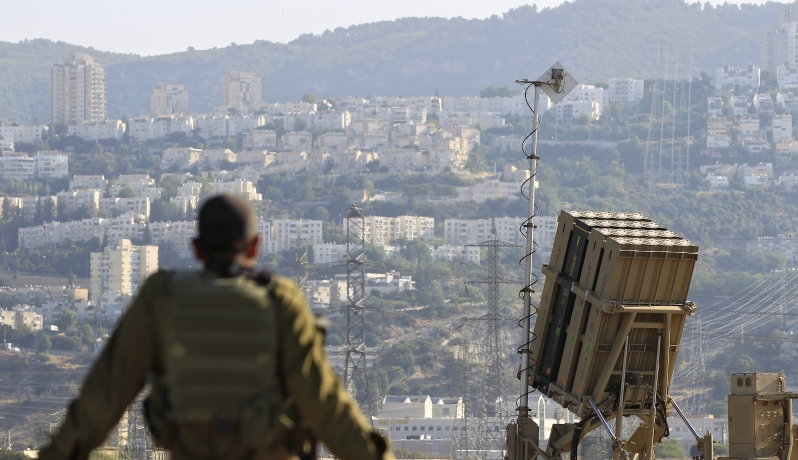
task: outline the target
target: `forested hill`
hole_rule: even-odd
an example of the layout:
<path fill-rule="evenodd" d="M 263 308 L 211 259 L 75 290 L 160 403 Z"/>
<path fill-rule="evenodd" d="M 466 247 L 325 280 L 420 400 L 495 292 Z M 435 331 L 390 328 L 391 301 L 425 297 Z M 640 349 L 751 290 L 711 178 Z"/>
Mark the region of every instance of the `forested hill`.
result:
<path fill-rule="evenodd" d="M 484 20 L 410 18 L 341 28 L 318 35 L 302 35 L 288 44 L 259 41 L 251 44 L 149 57 L 89 51 L 107 68 L 108 116 L 136 116 L 148 112 L 151 87 L 160 81 L 182 83 L 188 87 L 192 111 L 207 112 L 220 104 L 223 73 L 232 70 L 255 71 L 263 77 L 264 100 L 277 101 L 296 100 L 309 90 L 320 95 L 433 95 L 476 95 L 483 86 L 510 83 L 518 78 L 535 77 L 558 59 L 582 81 L 601 81 L 613 76 L 644 77 L 658 76 L 657 57 L 661 44 L 674 55 L 679 50 L 683 59 L 692 50 L 694 71 L 711 70 L 725 62 L 737 65 L 759 62 L 759 34 L 763 28 L 777 26 L 779 4 L 704 6 L 679 0 L 576 0 L 554 8 L 521 7 Z M 49 68 L 59 57 L 79 47 L 42 40 L 32 40 L 17 44 L 0 43 L 0 122 L 31 122 L 36 115 L 49 122 Z"/>

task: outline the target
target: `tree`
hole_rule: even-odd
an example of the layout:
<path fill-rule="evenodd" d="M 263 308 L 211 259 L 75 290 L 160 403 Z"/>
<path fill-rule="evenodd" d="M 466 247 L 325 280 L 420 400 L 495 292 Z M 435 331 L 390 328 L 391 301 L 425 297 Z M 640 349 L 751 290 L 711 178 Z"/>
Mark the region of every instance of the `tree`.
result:
<path fill-rule="evenodd" d="M 120 198 L 128 198 L 137 197 L 138 195 L 134 189 L 129 186 L 126 186 L 122 188 L 117 193 L 117 197 Z"/>
<path fill-rule="evenodd" d="M 76 312 L 69 310 L 64 310 L 61 314 L 59 319 L 57 323 L 60 331 L 65 332 L 72 330 L 77 324 L 78 316 Z"/>
<path fill-rule="evenodd" d="M 48 335 L 42 335 L 42 336 L 37 346 L 37 353 L 44 355 L 48 355 L 49 351 L 52 347 L 52 343 Z"/>
<path fill-rule="evenodd" d="M 296 116 L 295 119 L 294 126 L 294 130 L 297 131 L 302 131 L 307 129 L 307 123 L 306 119 L 300 116 Z"/>

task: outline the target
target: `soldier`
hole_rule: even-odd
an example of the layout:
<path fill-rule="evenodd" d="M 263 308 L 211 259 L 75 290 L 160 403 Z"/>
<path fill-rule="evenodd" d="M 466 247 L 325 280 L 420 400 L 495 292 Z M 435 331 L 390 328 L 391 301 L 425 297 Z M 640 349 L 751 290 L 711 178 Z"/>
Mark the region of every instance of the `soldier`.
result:
<path fill-rule="evenodd" d="M 160 271 L 147 279 L 86 378 L 78 398 L 71 403 L 62 426 L 38 457 L 43 460 L 83 460 L 100 445 L 148 381 L 151 389 L 144 408 L 156 445 L 167 448 L 176 460 L 213 459 L 238 460 L 285 459 L 309 455 L 315 448 L 314 437 L 325 443 L 336 457 L 346 460 L 391 460 L 386 441 L 374 432 L 342 386 L 323 353 L 323 336 L 298 287 L 284 278 L 252 270 L 258 254 L 259 239 L 254 213 L 245 199 L 222 194 L 209 199 L 199 211 L 199 235 L 193 242 L 195 254 L 205 267 L 198 274 Z"/>

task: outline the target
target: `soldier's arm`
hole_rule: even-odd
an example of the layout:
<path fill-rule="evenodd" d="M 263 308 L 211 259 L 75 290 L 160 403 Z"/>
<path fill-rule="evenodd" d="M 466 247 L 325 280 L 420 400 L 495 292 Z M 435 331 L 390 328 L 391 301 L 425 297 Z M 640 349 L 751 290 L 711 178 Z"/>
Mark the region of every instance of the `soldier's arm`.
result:
<path fill-rule="evenodd" d="M 165 273 L 158 273 L 147 280 L 126 313 L 120 320 L 114 332 L 84 381 L 79 396 L 70 405 L 63 424 L 52 438 L 50 444 L 40 452 L 39 458 L 43 460 L 82 460 L 87 458 L 92 450 L 101 444 L 143 387 L 156 358 L 156 329 L 153 324 L 154 302 L 156 296 L 162 292 L 169 275 Z"/>
<path fill-rule="evenodd" d="M 315 436 L 325 444 L 337 458 L 345 460 L 370 460 L 391 458 L 382 438 L 374 434 L 366 420 L 343 387 L 326 358 L 323 348 L 323 336 L 315 327 L 315 320 L 301 291 L 289 281 L 278 277 L 275 289 L 282 354 L 281 365 L 287 388 L 293 397 L 301 416 Z"/>

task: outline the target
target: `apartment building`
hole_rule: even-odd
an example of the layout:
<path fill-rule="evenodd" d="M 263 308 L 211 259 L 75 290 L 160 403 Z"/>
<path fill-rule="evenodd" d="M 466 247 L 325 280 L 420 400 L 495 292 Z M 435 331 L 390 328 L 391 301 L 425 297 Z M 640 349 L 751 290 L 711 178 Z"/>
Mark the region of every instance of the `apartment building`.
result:
<path fill-rule="evenodd" d="M 37 313 L 32 307 L 26 305 L 24 306 L 20 305 L 15 307 L 11 310 L 0 310 L 0 324 L 7 326 L 13 329 L 17 329 L 28 328 L 33 331 L 42 331 L 44 321 L 42 315 Z"/>
<path fill-rule="evenodd" d="M 103 175 L 74 175 L 70 181 L 69 191 L 73 191 L 83 189 L 91 189 L 104 190 L 108 182 Z"/>
<path fill-rule="evenodd" d="M 95 141 L 105 139 L 110 139 L 121 140 L 127 126 L 120 120 L 105 119 L 107 120 L 99 120 L 76 122 L 68 124 L 68 135 L 72 136 L 76 136 L 86 141 Z"/>
<path fill-rule="evenodd" d="M 468 201 L 483 202 L 489 199 L 505 197 L 513 200 L 518 199 L 521 187 L 524 182 L 504 182 L 497 179 L 495 180 L 489 180 L 482 183 L 464 187 L 456 187 L 458 194 L 456 201 Z"/>
<path fill-rule="evenodd" d="M 262 105 L 262 89 L 261 78 L 253 72 L 246 72 L 234 71 L 226 74 L 225 81 L 222 91 L 222 107 L 226 110 L 231 108 L 236 110 L 240 113 L 247 114 L 252 113 Z"/>
<path fill-rule="evenodd" d="M 314 264 L 327 264 L 347 260 L 348 256 L 347 248 L 347 244 L 323 243 L 313 244 L 311 248 L 312 254 L 312 260 Z"/>
<path fill-rule="evenodd" d="M 716 69 L 715 88 L 717 91 L 728 92 L 740 91 L 750 93 L 756 93 L 760 85 L 760 68 L 750 63 L 745 67 L 739 68 L 726 64 Z"/>
<path fill-rule="evenodd" d="M 58 151 L 39 151 L 34 156 L 34 175 L 36 178 L 51 179 L 63 178 L 68 176 L 68 156 Z"/>
<path fill-rule="evenodd" d="M 430 246 L 431 254 L 432 258 L 440 258 L 445 259 L 451 262 L 458 261 L 463 261 L 478 264 L 480 263 L 480 252 L 481 248 L 472 246 L 459 246 L 441 245 L 434 247 Z"/>
<path fill-rule="evenodd" d="M 13 179 L 16 180 L 30 180 L 36 178 L 43 178 L 50 179 L 66 177 L 68 174 L 68 157 L 58 151 L 41 151 L 31 157 L 27 153 L 8 151 L 4 151 L 0 157 L 0 175 L 3 180 Z"/>
<path fill-rule="evenodd" d="M 569 120 L 578 119 L 584 115 L 593 120 L 599 120 L 601 113 L 601 104 L 597 102 L 585 100 L 578 100 L 574 101 L 562 101 L 553 107 L 555 117 L 558 122 Z"/>
<path fill-rule="evenodd" d="M 149 219 L 150 213 L 151 199 L 148 197 L 132 197 L 126 198 L 112 197 L 110 198 L 100 198 L 98 208 L 106 211 L 110 214 L 128 214 L 132 216 L 141 216 L 145 220 Z"/>
<path fill-rule="evenodd" d="M 297 220 L 281 219 L 277 219 L 273 221 L 270 229 L 271 233 L 271 239 L 273 246 L 273 251 L 279 252 L 296 249 L 296 242 L 297 238 L 301 238 L 307 241 L 308 245 L 314 245 L 322 243 L 322 221 L 302 219 Z"/>
<path fill-rule="evenodd" d="M 792 119 L 791 115 L 781 115 L 772 117 L 772 139 L 774 143 L 778 143 L 784 139 L 792 139 L 793 135 L 792 130 Z"/>
<path fill-rule="evenodd" d="M 282 145 L 280 150 L 289 151 L 305 151 L 309 152 L 312 150 L 313 142 L 312 133 L 305 131 L 301 131 L 295 132 L 293 131 L 284 133 L 281 139 Z"/>
<path fill-rule="evenodd" d="M 524 247 L 526 243 L 526 238 L 521 232 L 521 225 L 525 222 L 524 218 L 509 217 L 505 218 L 485 219 L 446 219 L 444 225 L 444 239 L 446 245 L 463 245 L 480 243 L 491 239 L 491 220 L 495 221 L 497 236 L 499 241 Z M 539 250 L 543 250 L 542 246 L 547 245 L 550 251 L 556 229 L 556 218 L 551 217 L 537 216 L 536 221 L 539 230 L 534 234 Z M 554 219 L 553 223 L 548 219 Z"/>
<path fill-rule="evenodd" d="M 162 161 L 161 163 L 162 169 L 168 169 L 174 165 L 181 170 L 187 169 L 199 161 L 202 150 L 193 148 L 184 147 L 182 148 L 170 148 L 165 150 L 162 155 Z"/>
<path fill-rule="evenodd" d="M 723 112 L 725 108 L 725 103 L 721 97 L 712 96 L 707 98 L 707 110 L 709 116 L 715 116 L 719 117 L 723 115 Z"/>
<path fill-rule="evenodd" d="M 3 180 L 7 180 L 11 179 L 18 180 L 30 180 L 34 178 L 35 170 L 35 159 L 24 153 L 20 153 L 9 151 L 3 151 L 0 160 L 0 171 Z"/>
<path fill-rule="evenodd" d="M 760 250 L 783 255 L 786 260 L 786 266 L 790 269 L 798 268 L 798 236 L 795 234 L 780 234 L 775 237 L 758 237 L 755 241 L 747 243 L 746 250 L 749 252 L 753 250 Z"/>
<path fill-rule="evenodd" d="M 189 258 L 193 256 L 192 241 L 198 230 L 197 221 L 190 221 L 162 222 L 154 222 L 149 224 L 152 243 L 156 245 L 167 244 L 183 258 Z"/>
<path fill-rule="evenodd" d="M 0 123 L 0 150 L 14 150 L 14 145 L 19 143 L 32 144 L 43 139 L 44 135 L 49 128 L 45 125 L 26 125 L 6 126 Z"/>
<path fill-rule="evenodd" d="M 411 216 L 388 217 L 374 216 L 366 216 L 364 224 L 365 241 L 375 246 L 380 247 L 389 246 L 394 239 L 405 238 L 409 240 L 415 240 L 428 241 L 434 239 L 434 218 L 429 217 Z M 347 222 L 344 217 L 343 223 L 345 229 Z"/>
<path fill-rule="evenodd" d="M 244 140 L 244 149 L 249 150 L 266 149 L 274 152 L 277 148 L 277 133 L 273 130 L 256 130 L 247 134 Z"/>
<path fill-rule="evenodd" d="M 136 293 L 139 287 L 149 275 L 158 270 L 158 247 L 150 245 L 138 246 L 133 245 L 128 239 L 122 239 L 117 246 L 107 246 L 103 252 L 93 252 L 90 256 L 90 265 L 91 281 L 89 293 L 90 299 L 101 303 L 103 294 L 122 294 L 131 295 Z"/>
<path fill-rule="evenodd" d="M 209 149 L 201 152 L 199 159 L 199 168 L 206 170 L 216 170 L 220 169 L 223 162 L 228 163 L 235 163 L 237 159 L 237 155 L 229 149 Z"/>
<path fill-rule="evenodd" d="M 183 85 L 179 84 L 159 83 L 153 87 L 151 99 L 151 114 L 154 116 L 176 114 L 186 114 L 189 112 L 188 103 L 188 92 Z"/>
<path fill-rule="evenodd" d="M 234 195 L 250 201 L 262 201 L 262 195 L 258 193 L 255 184 L 246 180 L 236 179 L 238 180 L 224 181 L 215 181 L 212 185 L 216 194 L 225 193 Z"/>
<path fill-rule="evenodd" d="M 644 92 L 644 80 L 640 79 L 626 78 L 609 78 L 608 83 L 609 102 L 613 102 L 618 101 L 628 106 L 633 105 L 642 100 Z"/>
<path fill-rule="evenodd" d="M 105 72 L 102 66 L 96 62 L 89 54 L 76 52 L 57 62 L 53 67 L 51 73 L 51 119 L 54 124 L 62 123 L 63 124 L 80 123 L 84 121 L 97 121 L 105 119 Z"/>
<path fill-rule="evenodd" d="M 83 219 L 79 221 L 61 222 L 47 222 L 43 225 L 18 228 L 18 247 L 30 250 L 42 247 L 55 247 L 67 241 L 80 242 L 86 242 L 96 237 L 101 242 L 105 237 L 109 227 L 131 227 L 136 218 L 127 214 L 119 217 L 109 219 L 97 218 Z M 140 238 L 143 234 L 143 224 L 142 229 L 134 231 L 129 237 Z"/>

